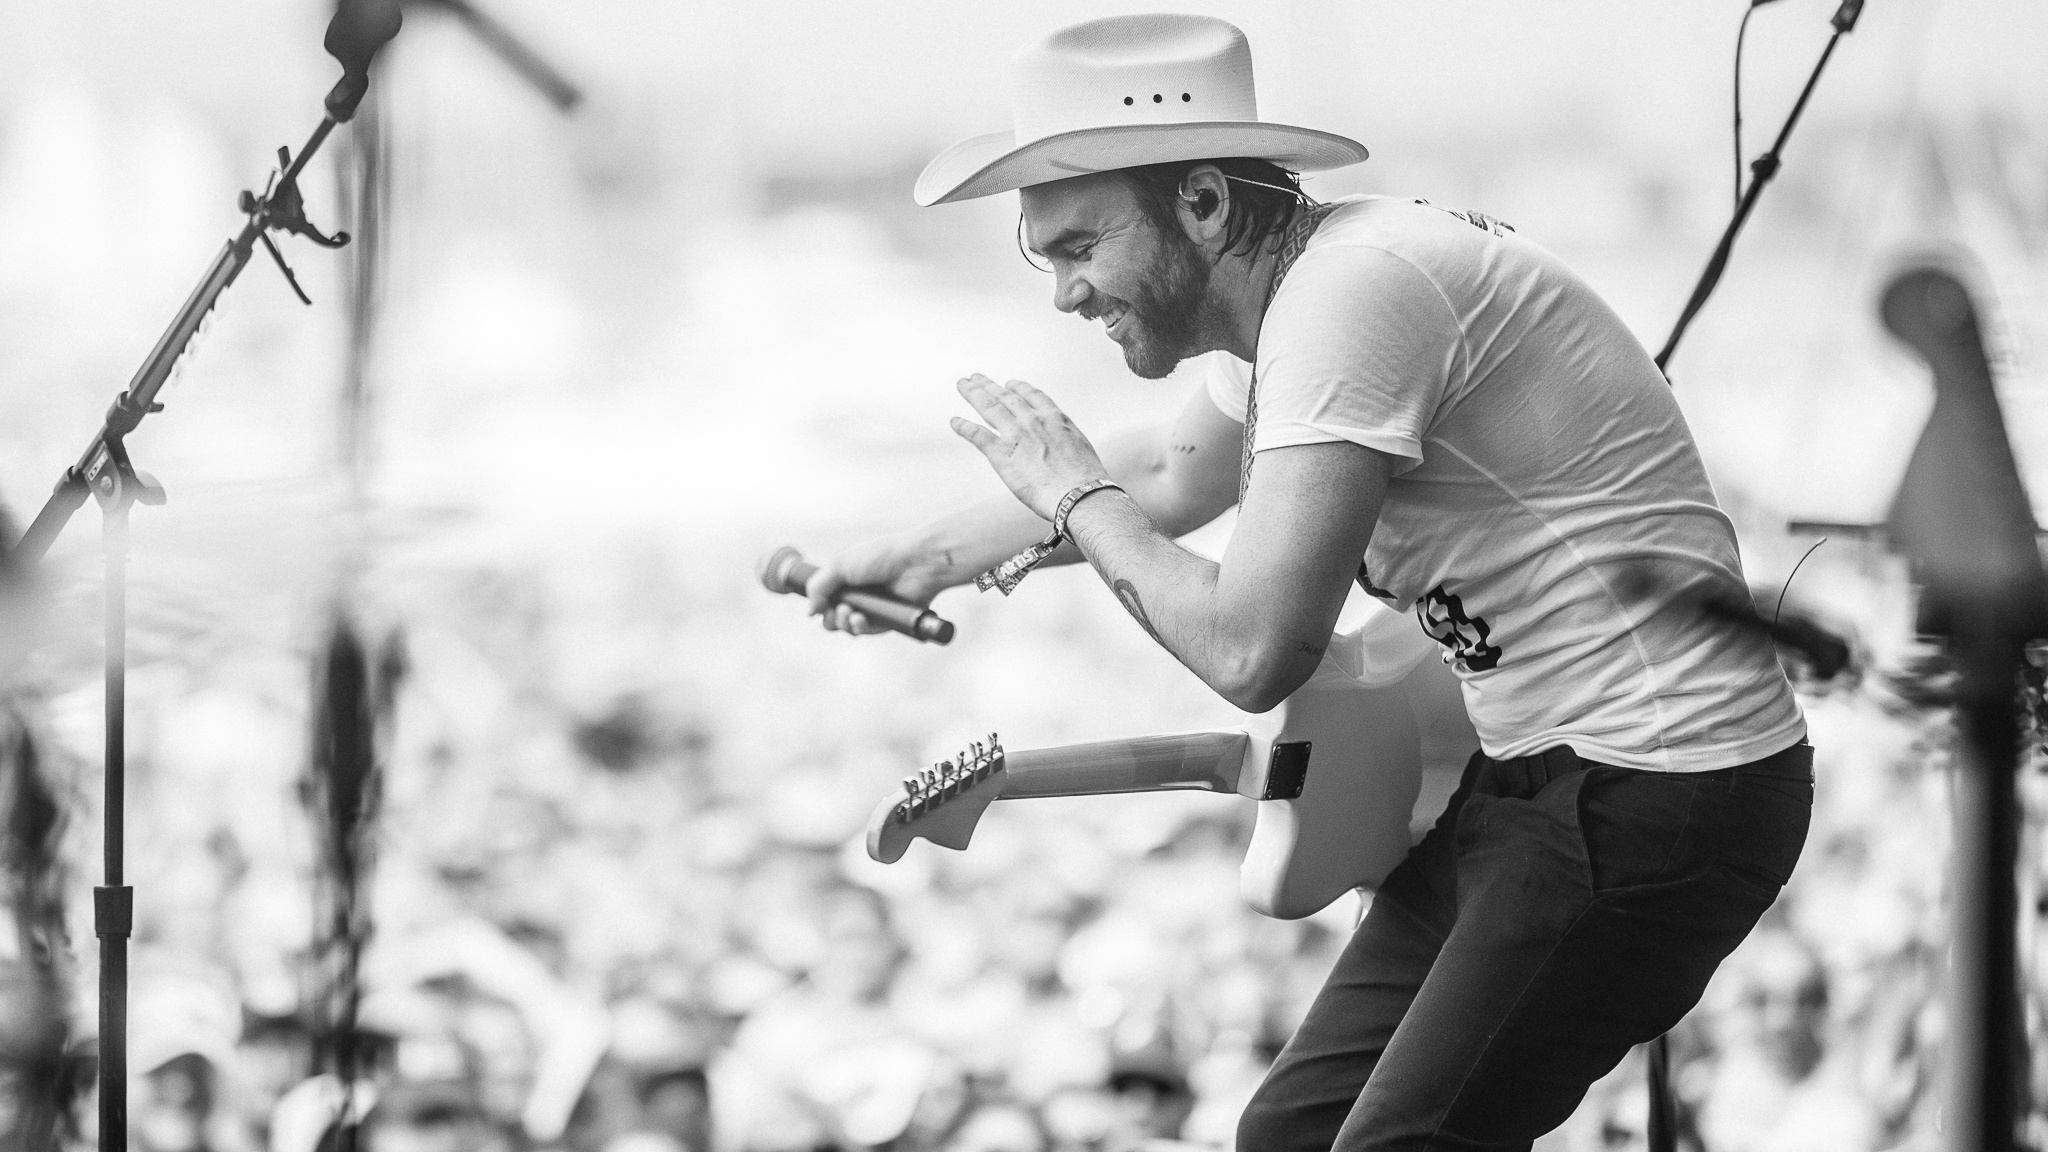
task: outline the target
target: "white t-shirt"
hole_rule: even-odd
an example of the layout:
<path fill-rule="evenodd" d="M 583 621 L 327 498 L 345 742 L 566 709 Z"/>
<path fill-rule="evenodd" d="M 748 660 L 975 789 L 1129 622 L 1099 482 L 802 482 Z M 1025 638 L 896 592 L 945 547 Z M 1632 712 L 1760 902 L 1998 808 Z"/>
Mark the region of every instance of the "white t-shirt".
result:
<path fill-rule="evenodd" d="M 1348 440 L 1398 458 L 1365 559 L 1368 591 L 1417 617 L 1454 663 L 1485 752 L 1506 759 L 1567 743 L 1588 760 L 1653 770 L 1705 771 L 1746 763 L 1782 750 L 1804 736 L 1805 724 L 1767 638 L 1708 618 L 1697 606 L 1704 594 L 1749 605 L 1732 525 L 1719 508 L 1679 406 L 1649 356 L 1612 310 L 1559 260 L 1497 221 L 1401 198 L 1346 199 L 1319 227 L 1277 291 L 1260 329 L 1255 450 Z M 1242 421 L 1250 372 L 1241 360 L 1215 353 L 1207 390 L 1222 412 Z"/>

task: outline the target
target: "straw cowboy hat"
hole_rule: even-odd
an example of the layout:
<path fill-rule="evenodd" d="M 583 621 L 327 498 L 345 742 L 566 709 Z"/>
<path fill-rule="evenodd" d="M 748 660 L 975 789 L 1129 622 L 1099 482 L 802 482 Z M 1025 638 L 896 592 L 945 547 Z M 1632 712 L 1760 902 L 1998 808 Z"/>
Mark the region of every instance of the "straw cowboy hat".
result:
<path fill-rule="evenodd" d="M 963 200 L 1100 171 L 1169 161 L 1240 157 L 1263 159 L 1297 171 L 1325 170 L 1364 161 L 1369 153 L 1361 144 L 1336 134 L 1258 120 L 1249 45 L 1241 30 L 1223 20 L 1193 15 L 1158 14 L 1109 17 L 1068 27 L 1017 52 L 1011 66 L 1014 131 L 976 136 L 946 149 L 928 165 L 915 183 L 914 198 L 921 206 Z"/>

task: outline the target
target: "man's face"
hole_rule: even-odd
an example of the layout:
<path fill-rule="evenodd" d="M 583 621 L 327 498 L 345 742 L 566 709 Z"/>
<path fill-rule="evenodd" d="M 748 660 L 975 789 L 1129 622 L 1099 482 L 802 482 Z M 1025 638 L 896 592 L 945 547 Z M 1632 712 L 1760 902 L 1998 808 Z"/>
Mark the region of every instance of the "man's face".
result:
<path fill-rule="evenodd" d="M 1183 359 L 1219 346 L 1208 337 L 1210 263 L 1199 248 L 1178 229 L 1162 230 L 1151 221 L 1128 184 L 1112 174 L 1096 174 L 1021 189 L 1026 243 L 1050 262 L 1056 277 L 1054 307 L 1104 321 L 1107 334 L 1122 347 L 1126 363 L 1136 375 L 1150 380 L 1166 376 Z"/>

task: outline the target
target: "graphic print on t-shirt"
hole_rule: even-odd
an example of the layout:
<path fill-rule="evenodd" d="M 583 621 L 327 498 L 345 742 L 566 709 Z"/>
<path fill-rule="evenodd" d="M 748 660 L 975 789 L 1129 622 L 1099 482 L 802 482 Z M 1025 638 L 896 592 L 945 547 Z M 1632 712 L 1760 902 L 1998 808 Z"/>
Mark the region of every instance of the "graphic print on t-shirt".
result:
<path fill-rule="evenodd" d="M 1476 672 L 1490 670 L 1497 666 L 1503 651 L 1488 642 L 1491 630 L 1484 617 L 1468 616 L 1458 595 L 1449 593 L 1442 583 L 1416 601 L 1415 610 L 1423 630 L 1447 649 L 1450 656 L 1466 671 Z"/>

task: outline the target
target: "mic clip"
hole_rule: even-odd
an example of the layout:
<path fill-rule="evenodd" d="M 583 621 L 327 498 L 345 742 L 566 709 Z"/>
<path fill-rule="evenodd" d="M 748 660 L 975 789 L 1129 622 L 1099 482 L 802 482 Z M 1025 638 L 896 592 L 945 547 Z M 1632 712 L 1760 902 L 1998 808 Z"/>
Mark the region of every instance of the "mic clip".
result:
<path fill-rule="evenodd" d="M 294 176 L 288 175 L 292 168 L 289 147 L 278 148 L 279 169 L 273 172 L 260 196 L 245 190 L 240 195 L 239 205 L 261 228 L 257 235 L 299 299 L 309 306 L 312 302 L 269 234 L 274 229 L 306 237 L 322 247 L 332 249 L 343 247 L 350 242 L 350 234 L 339 230 L 331 236 L 320 231 L 305 215 L 303 195 Z"/>

